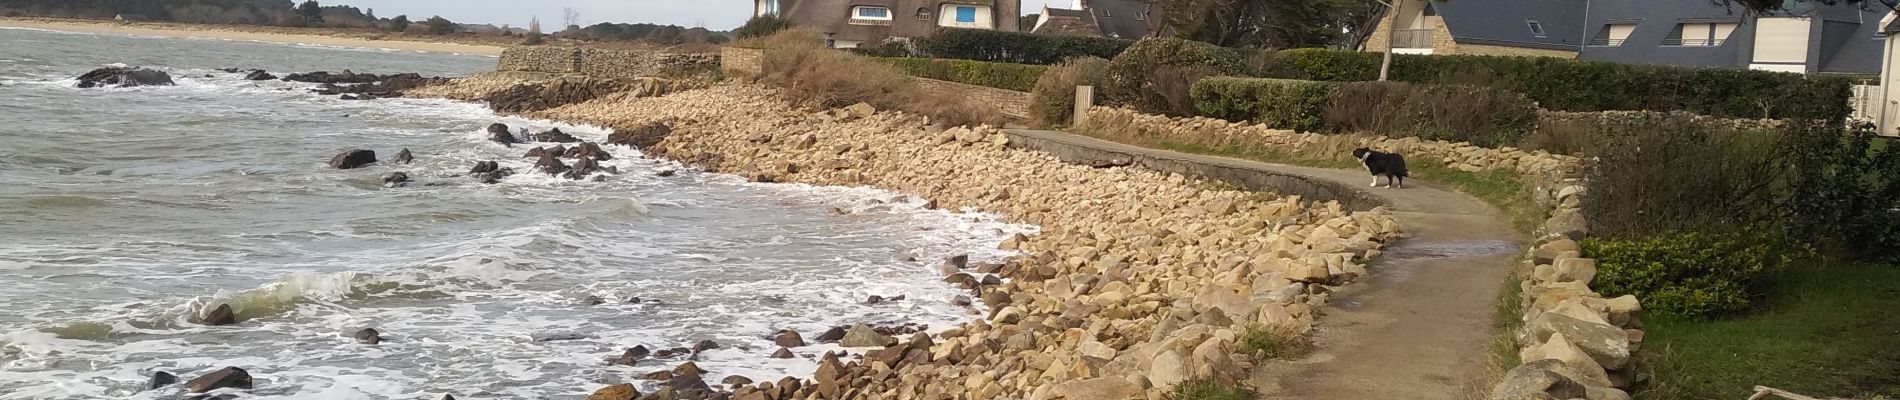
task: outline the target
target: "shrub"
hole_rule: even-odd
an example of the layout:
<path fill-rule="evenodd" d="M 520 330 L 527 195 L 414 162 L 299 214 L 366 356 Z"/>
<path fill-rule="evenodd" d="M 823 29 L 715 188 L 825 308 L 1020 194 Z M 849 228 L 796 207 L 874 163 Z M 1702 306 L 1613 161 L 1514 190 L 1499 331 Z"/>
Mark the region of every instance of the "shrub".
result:
<path fill-rule="evenodd" d="M 1705 115 L 1742 118 L 1783 118 L 1806 117 L 1838 119 L 1848 115 L 1849 84 L 1846 79 L 1750 70 L 1642 65 L 1546 58 L 1455 55 L 1395 55 L 1391 71 L 1391 80 L 1416 83 L 1491 85 L 1527 96 L 1546 109 L 1565 111 L 1643 110 L 1660 111 L 1683 110 Z M 1317 49 L 1292 49 L 1253 69 L 1265 77 L 1330 81 L 1366 81 L 1376 79 L 1382 55 L 1378 53 Z"/>
<path fill-rule="evenodd" d="M 1254 398 L 1254 393 L 1243 387 L 1222 385 L 1209 380 L 1196 380 L 1177 383 L 1172 389 L 1167 398 L 1177 400 L 1248 400 Z"/>
<path fill-rule="evenodd" d="M 1240 75 L 1246 72 L 1241 54 L 1233 50 L 1204 43 L 1171 38 L 1149 38 L 1137 42 L 1111 61 L 1102 94 L 1108 105 L 1129 106 L 1145 112 L 1178 116 L 1192 115 L 1194 111 L 1190 91 L 1194 83 L 1208 76 L 1227 75 Z"/>
<path fill-rule="evenodd" d="M 916 39 L 915 44 L 920 52 L 934 58 L 960 59 L 1023 64 L 1049 65 L 1074 57 L 1091 56 L 1111 59 L 1134 43 L 1122 39 L 1033 34 L 1029 33 L 974 29 L 940 29 L 930 35 Z"/>
<path fill-rule="evenodd" d="M 855 48 L 845 49 L 853 53 L 869 57 L 880 57 L 891 58 L 912 57 L 915 55 L 908 43 L 899 41 L 892 40 L 883 42 L 876 45 L 861 45 Z"/>
<path fill-rule="evenodd" d="M 1479 146 L 1496 147 L 1515 145 L 1535 130 L 1537 119 L 1536 107 L 1521 95 L 1491 88 L 1441 85 L 1420 85 L 1386 82 L 1335 83 L 1297 80 L 1220 77 L 1206 79 L 1194 85 L 1193 94 L 1200 115 L 1236 121 L 1251 121 L 1279 128 L 1313 132 L 1372 132 L 1387 136 L 1470 142 Z"/>
<path fill-rule="evenodd" d="M 766 15 L 755 16 L 734 31 L 734 35 L 740 39 L 767 37 L 784 30 L 791 29 L 795 24 L 788 18 L 770 14 Z"/>
<path fill-rule="evenodd" d="M 1590 189 L 1581 205 L 1594 234 L 1616 237 L 1638 237 L 1688 231 L 1723 232 L 1777 218 L 1783 195 L 1777 182 L 1782 176 L 1777 153 L 1779 137 L 1771 133 L 1708 129 L 1684 115 L 1634 116 L 1625 123 L 1599 125 L 1592 138 L 1596 161 L 1589 172 Z"/>
<path fill-rule="evenodd" d="M 1338 85 L 1337 93 L 1325 114 L 1326 125 L 1335 131 L 1354 132 L 1368 131 L 1395 137 L 1417 137 L 1430 140 L 1460 141 L 1493 148 L 1517 145 L 1537 129 L 1538 117 L 1536 105 L 1520 94 L 1487 87 L 1452 85 L 1419 85 L 1390 82 L 1355 82 Z"/>
<path fill-rule="evenodd" d="M 912 80 L 890 65 L 871 61 L 863 57 L 822 47 L 818 34 L 809 31 L 787 30 L 766 38 L 761 42 L 767 50 L 761 60 L 761 81 L 781 88 L 785 96 L 803 106 L 817 108 L 845 107 L 862 101 L 883 110 L 899 110 L 926 116 L 953 125 L 996 124 L 1000 122 L 1000 113 L 964 99 L 932 95 L 921 90 Z"/>
<path fill-rule="evenodd" d="M 1791 227 L 1797 237 L 1806 238 L 1836 253 L 1867 260 L 1890 260 L 1900 256 L 1900 208 L 1900 161 L 1900 148 L 1886 142 L 1875 144 L 1873 125 L 1858 123 L 1848 128 L 1843 136 L 1841 126 L 1809 120 L 1784 123 L 1782 147 L 1787 151 L 1790 197 L 1786 202 Z"/>
<path fill-rule="evenodd" d="M 1767 278 L 1801 253 L 1782 245 L 1773 229 L 1759 229 L 1751 232 L 1730 234 L 1674 233 L 1639 239 L 1586 239 L 1582 244 L 1582 255 L 1597 259 L 1598 273 L 1591 286 L 1606 296 L 1635 295 L 1643 300 L 1645 312 L 1654 315 L 1702 319 L 1736 314 L 1748 310 L 1751 300 L 1763 293 Z"/>
<path fill-rule="evenodd" d="M 1304 353 L 1308 349 L 1305 340 L 1301 335 L 1287 330 L 1255 326 L 1248 329 L 1241 339 L 1241 353 L 1265 359 L 1288 359 Z"/>
<path fill-rule="evenodd" d="M 1048 68 L 1037 80 L 1031 94 L 1029 110 L 1032 125 L 1041 128 L 1050 128 L 1065 125 L 1073 120 L 1076 86 L 1101 86 L 1108 67 L 1108 60 L 1095 57 L 1082 57 L 1069 60 Z"/>
<path fill-rule="evenodd" d="M 1024 92 L 1031 91 L 1039 78 L 1048 67 L 1037 65 L 998 63 L 964 60 L 953 60 L 918 58 L 886 58 L 878 60 L 890 63 L 909 75 L 914 76 Z"/>
<path fill-rule="evenodd" d="M 1234 121 L 1251 121 L 1278 128 L 1302 131 L 1321 131 L 1327 128 L 1324 117 L 1335 95 L 1337 85 L 1333 83 L 1295 80 L 1217 77 L 1203 80 L 1193 86 L 1192 95 L 1200 115 Z"/>

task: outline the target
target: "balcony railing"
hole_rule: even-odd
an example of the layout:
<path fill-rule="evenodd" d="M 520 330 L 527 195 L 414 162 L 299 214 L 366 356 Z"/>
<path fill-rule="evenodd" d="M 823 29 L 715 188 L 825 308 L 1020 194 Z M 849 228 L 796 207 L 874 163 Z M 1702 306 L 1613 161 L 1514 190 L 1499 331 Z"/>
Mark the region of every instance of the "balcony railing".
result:
<path fill-rule="evenodd" d="M 1666 39 L 1662 42 L 1664 46 L 1719 46 L 1724 43 L 1724 39 Z"/>
<path fill-rule="evenodd" d="M 1431 48 L 1435 33 L 1433 29 L 1401 29 L 1393 31 L 1392 42 L 1392 48 Z"/>
<path fill-rule="evenodd" d="M 1593 46 L 1611 46 L 1609 47 L 1621 46 L 1625 41 L 1625 39 L 1598 38 L 1591 41 L 1586 45 Z"/>

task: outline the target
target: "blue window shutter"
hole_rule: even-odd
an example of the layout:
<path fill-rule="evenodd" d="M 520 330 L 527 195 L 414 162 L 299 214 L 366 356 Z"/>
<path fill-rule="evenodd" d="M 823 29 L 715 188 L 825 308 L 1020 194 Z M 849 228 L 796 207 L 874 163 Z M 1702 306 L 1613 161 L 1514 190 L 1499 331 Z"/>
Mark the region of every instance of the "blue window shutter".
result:
<path fill-rule="evenodd" d="M 967 6 L 958 6 L 956 9 L 956 22 L 963 23 L 972 23 L 976 22 L 976 11 L 975 7 Z"/>

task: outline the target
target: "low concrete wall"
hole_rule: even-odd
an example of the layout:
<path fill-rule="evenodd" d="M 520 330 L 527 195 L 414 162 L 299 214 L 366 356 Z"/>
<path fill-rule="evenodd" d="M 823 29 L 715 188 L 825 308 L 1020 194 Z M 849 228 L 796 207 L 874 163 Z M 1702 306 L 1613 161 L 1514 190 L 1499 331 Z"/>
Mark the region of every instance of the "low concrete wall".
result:
<path fill-rule="evenodd" d="M 1008 147 L 1039 151 L 1051 154 L 1064 162 L 1102 167 L 1123 166 L 1136 166 L 1162 172 L 1175 173 L 1229 183 L 1247 190 L 1275 192 L 1284 195 L 1299 195 L 1304 200 L 1321 202 L 1336 201 L 1344 208 L 1355 211 L 1364 211 L 1390 204 L 1387 200 L 1350 186 L 1322 179 L 1292 173 L 1250 167 L 1243 165 L 1165 156 L 1149 151 L 1116 143 L 1077 137 L 1055 132 L 1017 130 L 1004 130 L 1009 139 Z"/>

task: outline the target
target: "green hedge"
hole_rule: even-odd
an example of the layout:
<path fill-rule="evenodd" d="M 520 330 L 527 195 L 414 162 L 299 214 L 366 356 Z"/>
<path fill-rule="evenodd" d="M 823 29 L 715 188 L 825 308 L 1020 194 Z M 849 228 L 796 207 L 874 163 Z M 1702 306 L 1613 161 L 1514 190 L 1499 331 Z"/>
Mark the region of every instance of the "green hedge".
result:
<path fill-rule="evenodd" d="M 1777 239 L 1766 234 L 1727 234 L 1677 233 L 1630 240 L 1587 239 L 1581 243 L 1583 256 L 1597 259 L 1598 273 L 1591 285 L 1607 297 L 1634 295 L 1642 300 L 1645 313 L 1682 318 L 1710 318 L 1747 312 L 1753 297 L 1759 296 L 1766 287 L 1767 279 L 1800 253 L 1779 245 Z"/>
<path fill-rule="evenodd" d="M 954 60 L 919 58 L 879 58 L 878 60 L 892 64 L 907 74 L 912 76 L 956 82 L 1016 91 L 1028 92 L 1034 89 L 1037 81 L 1048 67 L 1041 65 L 998 63 L 967 60 Z"/>
<path fill-rule="evenodd" d="M 1112 60 L 1101 93 L 1105 105 L 1131 107 L 1144 112 L 1180 116 L 1192 115 L 1195 111 L 1190 91 L 1193 85 L 1207 77 L 1241 75 L 1248 71 L 1242 55 L 1233 49 L 1225 48 L 1206 43 L 1173 38 L 1149 38 L 1137 42 Z"/>
<path fill-rule="evenodd" d="M 1846 79 L 1740 69 L 1636 65 L 1542 57 L 1513 57 L 1454 55 L 1394 55 L 1390 79 L 1403 82 L 1492 86 L 1526 95 L 1545 109 L 1580 112 L 1614 110 L 1688 111 L 1699 114 L 1738 118 L 1790 118 L 1797 117 L 1844 118 L 1849 112 L 1850 85 Z M 1263 57 L 1259 65 L 1251 65 L 1256 75 L 1275 78 L 1332 81 L 1376 81 L 1382 53 L 1317 49 L 1291 49 L 1272 57 Z"/>
<path fill-rule="evenodd" d="M 1128 40 L 1104 38 L 1050 35 L 975 29 L 940 29 L 930 35 L 914 39 L 915 48 L 924 55 L 933 58 L 958 59 L 1023 64 L 1048 65 L 1058 63 L 1070 58 L 1087 56 L 1113 58 L 1134 43 Z"/>
<path fill-rule="evenodd" d="M 1363 82 L 1341 83 L 1282 79 L 1217 77 L 1201 80 L 1193 86 L 1192 95 L 1196 109 L 1201 115 L 1235 121 L 1252 121 L 1279 128 L 1313 132 L 1351 132 L 1368 131 L 1387 136 L 1468 142 L 1485 147 L 1513 146 L 1537 129 L 1537 108 L 1530 100 L 1521 95 L 1493 88 L 1451 85 L 1423 85 L 1389 82 Z"/>

